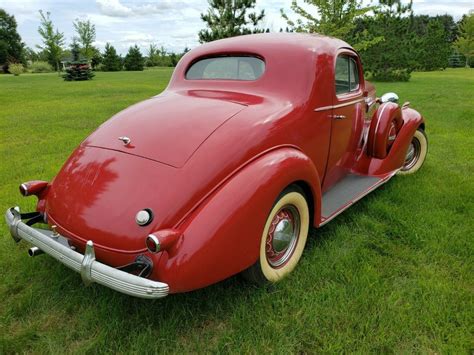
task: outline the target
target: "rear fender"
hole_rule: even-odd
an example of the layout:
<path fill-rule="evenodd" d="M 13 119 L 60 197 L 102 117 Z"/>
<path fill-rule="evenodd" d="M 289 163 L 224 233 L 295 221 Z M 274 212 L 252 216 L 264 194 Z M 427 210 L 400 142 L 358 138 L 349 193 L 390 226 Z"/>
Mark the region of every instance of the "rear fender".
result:
<path fill-rule="evenodd" d="M 244 166 L 217 188 L 186 220 L 179 228 L 183 233 L 182 237 L 169 251 L 163 252 L 157 272 L 156 278 L 170 285 L 171 292 L 183 292 L 204 287 L 236 274 L 254 264 L 258 259 L 261 234 L 270 211 L 277 197 L 285 187 L 297 181 L 303 181 L 309 186 L 314 197 L 315 222 L 319 223 L 320 199 L 320 181 L 315 167 L 310 159 L 300 151 L 291 147 L 283 147 L 266 153 Z"/>

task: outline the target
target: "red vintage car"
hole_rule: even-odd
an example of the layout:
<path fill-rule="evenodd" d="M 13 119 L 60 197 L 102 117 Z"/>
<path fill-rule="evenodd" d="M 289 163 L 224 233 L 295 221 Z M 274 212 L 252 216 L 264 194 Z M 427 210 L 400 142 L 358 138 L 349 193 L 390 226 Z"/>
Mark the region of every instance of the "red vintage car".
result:
<path fill-rule="evenodd" d="M 74 151 L 52 182 L 32 181 L 21 184 L 20 191 L 25 196 L 35 195 L 38 199 L 36 212 L 22 214 L 17 206 L 6 211 L 6 220 L 15 241 L 25 240 L 35 246 L 28 250 L 31 256 L 46 253 L 80 274 L 86 284 L 94 282 L 136 297 L 154 298 L 201 288 L 242 272 L 247 278 L 260 283 L 277 282 L 293 270 L 300 259 L 311 227 L 320 228 L 357 201 L 396 175 L 413 173 L 421 167 L 428 152 L 424 118 L 407 103 L 400 107 L 395 93 L 376 98 L 374 86 L 365 81 L 359 56 L 350 45 L 338 39 L 317 35 L 289 34 L 259 34 L 221 40 L 200 46 L 185 55 L 176 68 L 167 89 L 159 95 L 129 107 L 104 123 Z M 33 228 L 37 222 L 49 224 L 49 229 Z"/>

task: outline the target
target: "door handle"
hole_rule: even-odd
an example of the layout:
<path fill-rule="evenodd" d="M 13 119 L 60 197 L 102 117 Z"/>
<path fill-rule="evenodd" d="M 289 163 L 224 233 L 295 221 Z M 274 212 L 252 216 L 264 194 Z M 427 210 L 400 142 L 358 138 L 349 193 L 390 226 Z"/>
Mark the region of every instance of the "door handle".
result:
<path fill-rule="evenodd" d="M 347 119 L 346 118 L 346 116 L 344 115 L 332 115 L 331 117 L 337 120 Z"/>

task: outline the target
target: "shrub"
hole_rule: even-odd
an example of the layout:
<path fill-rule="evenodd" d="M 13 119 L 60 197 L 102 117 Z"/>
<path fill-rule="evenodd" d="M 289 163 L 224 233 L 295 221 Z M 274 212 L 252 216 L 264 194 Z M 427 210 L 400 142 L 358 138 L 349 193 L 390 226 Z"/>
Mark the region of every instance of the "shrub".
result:
<path fill-rule="evenodd" d="M 33 62 L 29 67 L 29 70 L 33 73 L 47 73 L 52 72 L 54 71 L 52 67 L 48 62 L 44 61 L 35 61 L 37 62 Z"/>
<path fill-rule="evenodd" d="M 77 81 L 90 80 L 96 75 L 92 71 L 91 67 L 87 63 L 79 62 L 70 62 L 63 77 L 65 81 Z"/>
<path fill-rule="evenodd" d="M 13 74 L 14 76 L 18 76 L 22 73 L 24 72 L 24 68 L 22 64 L 16 63 L 11 63 L 8 68 L 9 72 Z"/>
<path fill-rule="evenodd" d="M 372 72 L 366 74 L 369 80 L 379 81 L 386 82 L 391 82 L 400 81 L 405 82 L 409 81 L 411 75 L 411 71 L 407 69 L 387 69 L 383 70 L 376 70 Z"/>

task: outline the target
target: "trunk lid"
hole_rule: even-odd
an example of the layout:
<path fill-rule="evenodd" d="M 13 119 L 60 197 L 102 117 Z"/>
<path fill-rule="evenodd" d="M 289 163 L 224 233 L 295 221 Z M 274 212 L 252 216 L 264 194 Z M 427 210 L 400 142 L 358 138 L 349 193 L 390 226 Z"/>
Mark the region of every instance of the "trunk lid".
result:
<path fill-rule="evenodd" d="M 87 146 L 110 149 L 146 158 L 178 168 L 183 166 L 186 162 L 199 147 L 215 130 L 229 119 L 244 109 L 246 106 L 238 103 L 222 100 L 173 93 L 155 97 L 132 106 L 120 112 L 100 126 L 83 144 Z M 126 144 L 118 137 L 129 137 L 130 144 Z"/>

